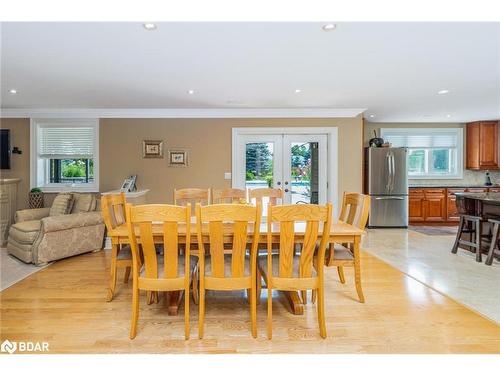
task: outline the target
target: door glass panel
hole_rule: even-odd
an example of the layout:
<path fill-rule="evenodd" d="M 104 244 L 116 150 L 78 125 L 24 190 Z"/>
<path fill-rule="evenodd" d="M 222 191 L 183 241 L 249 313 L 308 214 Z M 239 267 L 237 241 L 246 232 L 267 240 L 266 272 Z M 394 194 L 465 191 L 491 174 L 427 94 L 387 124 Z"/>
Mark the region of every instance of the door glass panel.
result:
<path fill-rule="evenodd" d="M 318 161 L 319 151 L 318 142 L 291 142 L 291 179 L 289 187 L 285 186 L 285 189 L 290 189 L 291 195 L 291 204 L 297 204 L 303 203 L 310 204 L 318 204 L 319 200 L 319 165 Z"/>
<path fill-rule="evenodd" d="M 273 164 L 274 156 L 274 142 L 260 142 L 258 143 L 246 143 L 246 162 L 245 185 L 246 189 L 267 188 L 272 188 L 274 185 Z M 263 198 L 263 216 L 267 215 L 267 210 L 268 198 Z"/>

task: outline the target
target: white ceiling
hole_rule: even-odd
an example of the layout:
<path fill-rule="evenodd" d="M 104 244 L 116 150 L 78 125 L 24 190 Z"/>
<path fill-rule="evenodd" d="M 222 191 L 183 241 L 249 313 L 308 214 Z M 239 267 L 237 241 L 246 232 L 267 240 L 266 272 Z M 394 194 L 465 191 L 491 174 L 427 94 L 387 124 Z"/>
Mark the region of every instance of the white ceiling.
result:
<path fill-rule="evenodd" d="M 247 114 L 250 108 L 291 110 L 308 109 L 347 109 L 366 108 L 365 114 L 370 121 L 408 122 L 455 122 L 500 118 L 500 23 L 339 23 L 334 31 L 324 32 L 320 23 L 159 23 L 155 31 L 146 31 L 140 23 L 2 23 L 1 48 L 1 108 L 6 109 L 74 108 L 133 109 L 147 108 L 164 109 L 205 109 L 244 108 Z M 441 89 L 451 90 L 446 96 L 436 94 Z M 8 93 L 13 87 L 19 91 L 15 96 Z M 196 90 L 192 96 L 186 92 L 191 89 Z"/>

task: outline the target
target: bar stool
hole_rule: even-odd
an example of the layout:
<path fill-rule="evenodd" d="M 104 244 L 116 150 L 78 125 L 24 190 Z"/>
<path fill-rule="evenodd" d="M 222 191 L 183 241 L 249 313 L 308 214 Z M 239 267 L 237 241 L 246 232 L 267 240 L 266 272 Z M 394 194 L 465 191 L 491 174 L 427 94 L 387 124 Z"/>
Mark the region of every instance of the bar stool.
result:
<path fill-rule="evenodd" d="M 482 261 L 481 253 L 482 237 L 482 217 L 462 214 L 461 213 L 460 217 L 459 227 L 456 239 L 451 252 L 454 254 L 456 254 L 459 247 L 464 248 L 461 245 L 470 247 L 466 250 L 472 249 L 471 248 L 475 250 L 476 258 L 477 263 Z M 462 239 L 462 234 L 469 234 L 470 241 Z"/>
<path fill-rule="evenodd" d="M 499 236 L 500 238 L 500 220 L 490 219 L 487 221 L 493 225 L 492 232 L 492 237 L 490 246 L 486 261 L 485 262 L 486 265 L 492 265 L 494 255 L 496 254 L 498 259 L 500 259 Z"/>

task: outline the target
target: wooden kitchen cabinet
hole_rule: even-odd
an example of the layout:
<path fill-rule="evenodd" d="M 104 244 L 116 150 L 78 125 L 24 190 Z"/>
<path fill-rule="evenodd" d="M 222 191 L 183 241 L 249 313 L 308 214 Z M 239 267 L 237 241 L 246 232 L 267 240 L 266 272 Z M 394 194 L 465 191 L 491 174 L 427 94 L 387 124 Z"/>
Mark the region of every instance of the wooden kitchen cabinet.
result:
<path fill-rule="evenodd" d="M 409 201 L 409 222 L 412 223 L 425 222 L 424 204 L 425 200 L 424 189 L 410 189 L 409 198 L 408 203 Z"/>
<path fill-rule="evenodd" d="M 459 221 L 460 217 L 457 209 L 455 193 L 460 192 L 467 192 L 478 193 L 491 192 L 500 193 L 500 187 L 455 188 L 419 188 L 409 188 L 409 223 L 417 225 L 456 225 Z"/>
<path fill-rule="evenodd" d="M 499 162 L 499 121 L 478 121 L 476 122 L 468 123 L 466 126 L 466 168 L 476 170 L 495 170 L 500 169 Z"/>
<path fill-rule="evenodd" d="M 443 222 L 447 220 L 446 189 L 425 189 L 425 198 L 424 202 L 425 214 L 425 221 L 430 222 Z"/>
<path fill-rule="evenodd" d="M 409 222 L 412 223 L 439 222 L 445 222 L 447 218 L 446 189 L 442 188 L 427 188 L 423 189 L 410 189 L 409 198 Z"/>

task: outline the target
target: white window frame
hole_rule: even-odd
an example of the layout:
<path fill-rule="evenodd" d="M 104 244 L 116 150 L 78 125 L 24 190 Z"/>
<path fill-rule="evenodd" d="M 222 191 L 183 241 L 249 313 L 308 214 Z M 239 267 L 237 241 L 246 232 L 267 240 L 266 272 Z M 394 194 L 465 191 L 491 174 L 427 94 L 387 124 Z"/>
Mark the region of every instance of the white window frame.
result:
<path fill-rule="evenodd" d="M 405 133 L 409 135 L 419 135 L 423 134 L 430 135 L 436 135 L 440 133 L 454 133 L 457 137 L 457 145 L 455 154 L 456 156 L 456 167 L 457 165 L 456 173 L 448 173 L 446 174 L 440 173 L 412 174 L 408 173 L 408 179 L 425 180 L 448 179 L 463 179 L 463 173 L 464 146 L 463 137 L 463 128 L 380 128 L 380 134 L 383 139 L 388 133 L 395 131 Z M 455 148 L 443 147 L 411 147 L 407 149 L 421 150 L 446 149 L 450 150 Z M 428 170 L 430 162 L 430 156 L 427 151 L 425 157 L 426 169 Z M 399 147 L 397 144 L 395 147 Z"/>
<path fill-rule="evenodd" d="M 83 192 L 99 192 L 99 119 L 51 119 L 41 118 L 43 119 L 30 118 L 30 150 L 31 154 L 30 163 L 30 188 L 38 187 L 44 192 L 62 192 L 66 191 Z M 37 126 L 46 124 L 63 125 L 66 127 L 92 126 L 94 130 L 94 143 L 93 158 L 94 182 L 90 183 L 73 184 L 63 183 L 47 183 L 41 186 L 37 185 L 38 177 L 38 147 Z M 43 178 L 47 182 L 47 175 Z"/>

